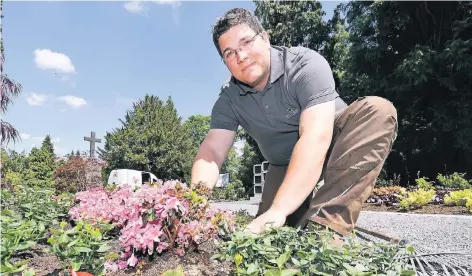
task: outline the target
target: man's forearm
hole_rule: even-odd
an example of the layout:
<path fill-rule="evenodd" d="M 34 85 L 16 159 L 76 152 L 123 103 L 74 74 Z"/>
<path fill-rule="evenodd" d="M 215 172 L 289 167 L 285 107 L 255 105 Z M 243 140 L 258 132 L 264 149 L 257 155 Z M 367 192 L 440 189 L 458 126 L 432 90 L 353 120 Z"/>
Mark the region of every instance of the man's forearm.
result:
<path fill-rule="evenodd" d="M 219 172 L 219 168 L 217 158 L 211 150 L 200 149 L 197 155 L 196 155 L 191 174 L 191 184 L 196 184 L 202 181 L 208 188 L 212 189 L 216 183 L 218 179 Z"/>
<path fill-rule="evenodd" d="M 279 189 L 273 201 L 271 208 L 283 213 L 287 216 L 294 212 L 305 200 L 313 191 L 319 180 L 327 150 L 330 143 L 330 137 L 320 138 L 316 142 L 308 136 L 301 138 L 296 144 L 293 151 L 290 163 L 287 170 L 284 180 Z"/>

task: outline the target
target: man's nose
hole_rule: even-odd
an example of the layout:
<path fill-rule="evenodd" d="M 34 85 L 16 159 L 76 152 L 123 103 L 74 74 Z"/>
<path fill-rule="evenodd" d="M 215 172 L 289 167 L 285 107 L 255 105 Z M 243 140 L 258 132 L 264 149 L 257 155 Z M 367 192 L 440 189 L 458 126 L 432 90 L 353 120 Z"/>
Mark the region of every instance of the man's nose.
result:
<path fill-rule="evenodd" d="M 248 55 L 245 51 L 240 50 L 236 52 L 238 59 L 239 62 L 241 62 L 245 60 L 246 59 Z"/>

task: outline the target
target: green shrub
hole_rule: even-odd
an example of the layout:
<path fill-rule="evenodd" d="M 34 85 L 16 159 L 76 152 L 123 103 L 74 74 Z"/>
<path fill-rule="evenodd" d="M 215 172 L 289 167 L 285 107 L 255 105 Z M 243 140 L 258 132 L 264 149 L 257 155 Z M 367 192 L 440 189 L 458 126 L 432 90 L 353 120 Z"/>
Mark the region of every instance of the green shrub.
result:
<path fill-rule="evenodd" d="M 215 199 L 235 200 L 239 200 L 247 198 L 246 197 L 245 189 L 241 180 L 237 179 L 228 184 L 225 188 L 219 188 L 215 187 L 212 191 L 212 198 Z"/>
<path fill-rule="evenodd" d="M 21 253 L 34 247 L 38 241 L 45 239 L 46 227 L 43 223 L 32 220 L 26 220 L 15 214 L 9 210 L 3 209 L 0 217 L 1 225 L 1 248 L 0 252 L 1 260 L 1 268 L 0 270 L 2 274 L 11 275 L 22 272 L 24 275 L 31 272 L 26 272 L 28 260 L 23 260 L 13 263 L 10 260 L 11 256 Z"/>
<path fill-rule="evenodd" d="M 83 270 L 91 273 L 95 275 L 103 275 L 105 267 L 105 263 L 108 259 L 113 260 L 119 257 L 116 253 L 108 252 L 111 248 L 106 240 L 106 233 L 114 228 L 112 224 L 98 222 L 93 224 L 83 220 L 78 220 L 76 226 L 67 230 L 67 224 L 64 220 L 60 223 L 59 228 L 50 228 L 51 235 L 47 242 L 52 246 L 45 249 L 45 251 L 56 255 L 61 261 L 63 268 L 67 270 L 72 268 L 76 271 Z"/>
<path fill-rule="evenodd" d="M 448 188 L 452 188 L 465 189 L 472 188 L 471 181 L 467 181 L 464 177 L 466 173 L 458 173 L 456 172 L 451 175 L 446 175 L 438 174 L 437 179 L 441 186 L 447 187 Z"/>
<path fill-rule="evenodd" d="M 416 191 L 408 192 L 406 196 L 402 195 L 398 195 L 399 198 L 401 198 L 399 205 L 400 209 L 407 210 L 416 209 L 426 205 L 427 204 L 433 200 L 435 196 L 435 191 L 436 190 L 432 189 L 427 190 L 422 188 L 420 188 Z"/>
<path fill-rule="evenodd" d="M 466 206 L 471 213 L 472 211 L 472 189 L 463 189 L 465 190 L 453 191 L 449 193 L 449 194 L 445 196 L 444 201 L 445 204 L 447 205 Z"/>
<path fill-rule="evenodd" d="M 417 178 L 415 181 L 418 187 L 423 189 L 428 190 L 433 188 L 432 184 L 428 179 L 427 177 L 420 177 L 422 178 Z"/>

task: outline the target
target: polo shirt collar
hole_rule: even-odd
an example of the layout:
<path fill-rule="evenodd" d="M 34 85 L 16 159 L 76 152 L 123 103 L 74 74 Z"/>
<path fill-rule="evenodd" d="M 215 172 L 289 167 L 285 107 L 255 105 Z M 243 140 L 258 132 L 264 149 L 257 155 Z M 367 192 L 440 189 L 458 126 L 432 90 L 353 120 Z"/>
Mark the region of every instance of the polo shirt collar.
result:
<path fill-rule="evenodd" d="M 271 60 L 270 67 L 270 77 L 269 82 L 264 89 L 265 90 L 271 87 L 272 82 L 273 83 L 284 74 L 284 64 L 281 51 L 275 47 L 271 45 L 270 52 L 270 56 Z M 250 92 L 255 94 L 258 90 L 236 79 L 232 75 L 231 80 L 241 88 L 240 95 L 244 95 Z"/>

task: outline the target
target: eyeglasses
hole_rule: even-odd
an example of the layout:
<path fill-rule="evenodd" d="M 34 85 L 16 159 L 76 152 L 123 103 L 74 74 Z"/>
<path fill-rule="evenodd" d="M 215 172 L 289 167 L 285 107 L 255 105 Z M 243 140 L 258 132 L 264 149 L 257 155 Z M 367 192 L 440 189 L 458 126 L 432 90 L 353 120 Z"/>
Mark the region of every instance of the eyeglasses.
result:
<path fill-rule="evenodd" d="M 256 33 L 252 38 L 248 39 L 247 39 L 240 44 L 236 50 L 229 50 L 224 53 L 222 59 L 223 60 L 227 62 L 229 61 L 233 61 L 236 57 L 236 55 L 238 51 L 242 51 L 247 52 L 251 50 L 256 38 L 260 33 Z"/>

